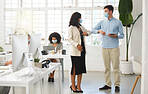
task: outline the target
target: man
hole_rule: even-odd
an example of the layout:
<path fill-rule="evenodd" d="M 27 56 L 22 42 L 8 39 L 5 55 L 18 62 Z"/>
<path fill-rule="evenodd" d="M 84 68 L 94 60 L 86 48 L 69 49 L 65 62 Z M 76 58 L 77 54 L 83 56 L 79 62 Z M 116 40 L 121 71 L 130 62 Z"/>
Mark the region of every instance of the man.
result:
<path fill-rule="evenodd" d="M 0 87 L 0 94 L 9 94 L 10 88 L 11 87 L 1 86 Z M 13 61 L 8 61 L 6 62 L 0 61 L 0 66 L 6 66 L 13 63 L 11 62 Z"/>
<path fill-rule="evenodd" d="M 111 89 L 111 83 L 112 85 L 111 80 L 111 63 L 112 61 L 114 75 L 114 79 L 115 91 L 118 92 L 120 91 L 120 81 L 119 64 L 119 57 L 120 53 L 119 52 L 119 39 L 125 38 L 124 37 L 123 29 L 122 25 L 121 21 L 120 21 L 113 17 L 113 13 L 114 9 L 112 5 L 108 5 L 104 7 L 104 16 L 108 19 L 105 19 L 101 21 L 92 29 L 92 33 L 97 34 L 102 34 L 102 52 L 103 58 L 105 69 L 105 74 L 104 72 L 105 80 L 105 86 L 102 87 L 98 89 L 101 90 L 106 90 Z"/>

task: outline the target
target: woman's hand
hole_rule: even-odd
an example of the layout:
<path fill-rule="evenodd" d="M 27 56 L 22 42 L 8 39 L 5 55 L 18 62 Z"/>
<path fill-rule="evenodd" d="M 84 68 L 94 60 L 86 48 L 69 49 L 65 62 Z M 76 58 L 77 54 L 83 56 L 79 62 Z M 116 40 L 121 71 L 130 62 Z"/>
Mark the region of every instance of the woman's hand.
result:
<path fill-rule="evenodd" d="M 87 36 L 88 36 L 88 33 L 84 32 L 83 31 L 82 35 Z"/>
<path fill-rule="evenodd" d="M 83 50 L 83 47 L 82 46 L 78 44 L 77 47 L 80 52 L 84 51 Z"/>

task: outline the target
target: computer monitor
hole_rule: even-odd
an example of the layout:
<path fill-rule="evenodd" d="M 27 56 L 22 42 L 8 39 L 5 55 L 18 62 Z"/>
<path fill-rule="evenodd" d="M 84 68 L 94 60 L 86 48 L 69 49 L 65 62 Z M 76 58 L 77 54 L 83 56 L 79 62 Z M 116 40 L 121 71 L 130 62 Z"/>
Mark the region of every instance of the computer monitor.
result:
<path fill-rule="evenodd" d="M 53 46 L 43 46 L 43 50 L 48 51 L 56 50 L 55 49 L 55 47 Z"/>
<path fill-rule="evenodd" d="M 27 68 L 28 65 L 27 60 L 24 60 L 26 55 L 24 55 L 28 53 L 28 39 L 26 35 L 13 35 L 12 38 L 12 61 L 13 71 L 17 71 L 17 70 L 21 69 L 21 68 L 26 66 Z"/>
<path fill-rule="evenodd" d="M 34 34 L 30 36 L 30 42 L 29 49 L 29 53 L 32 53 L 34 59 L 35 58 L 39 58 L 39 57 L 41 54 L 41 49 L 40 51 L 41 43 L 41 34 Z"/>

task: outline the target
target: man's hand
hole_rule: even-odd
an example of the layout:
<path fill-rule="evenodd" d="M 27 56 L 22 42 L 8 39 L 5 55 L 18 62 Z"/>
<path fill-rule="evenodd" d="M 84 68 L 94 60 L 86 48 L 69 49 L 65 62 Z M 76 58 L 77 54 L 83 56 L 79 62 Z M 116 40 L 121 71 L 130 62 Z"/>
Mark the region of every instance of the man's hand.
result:
<path fill-rule="evenodd" d="M 118 37 L 116 34 L 108 34 L 109 37 L 119 38 Z"/>
<path fill-rule="evenodd" d="M 88 33 L 84 32 L 83 31 L 82 35 L 87 36 L 88 36 Z"/>
<path fill-rule="evenodd" d="M 83 47 L 82 46 L 78 44 L 77 47 L 80 52 L 84 51 L 83 50 Z"/>
<path fill-rule="evenodd" d="M 97 32 L 100 33 L 105 36 L 106 33 L 100 30 Z"/>

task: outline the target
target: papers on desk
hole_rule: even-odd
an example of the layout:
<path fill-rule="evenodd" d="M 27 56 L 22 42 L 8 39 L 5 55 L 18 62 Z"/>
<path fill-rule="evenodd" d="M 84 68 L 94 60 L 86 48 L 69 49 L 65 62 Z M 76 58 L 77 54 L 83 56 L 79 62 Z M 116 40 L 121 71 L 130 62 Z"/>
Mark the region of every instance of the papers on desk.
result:
<path fill-rule="evenodd" d="M 6 66 L 0 66 L 0 70 L 9 70 L 12 66 L 13 65 L 10 65 Z"/>
<path fill-rule="evenodd" d="M 0 55 L 5 55 L 7 53 L 5 52 L 0 52 Z"/>
<path fill-rule="evenodd" d="M 0 70 L 0 73 L 4 73 L 5 71 L 4 70 Z"/>
<path fill-rule="evenodd" d="M 9 70 L 0 70 L 0 77 L 1 77 L 10 73 L 12 72 Z"/>
<path fill-rule="evenodd" d="M 0 55 L 12 54 L 12 51 L 8 51 L 6 52 L 0 52 Z"/>
<path fill-rule="evenodd" d="M 9 66 L 0 66 L 0 77 L 5 75 L 11 73 L 11 70 L 10 70 L 12 67 L 12 65 L 7 65 Z"/>

